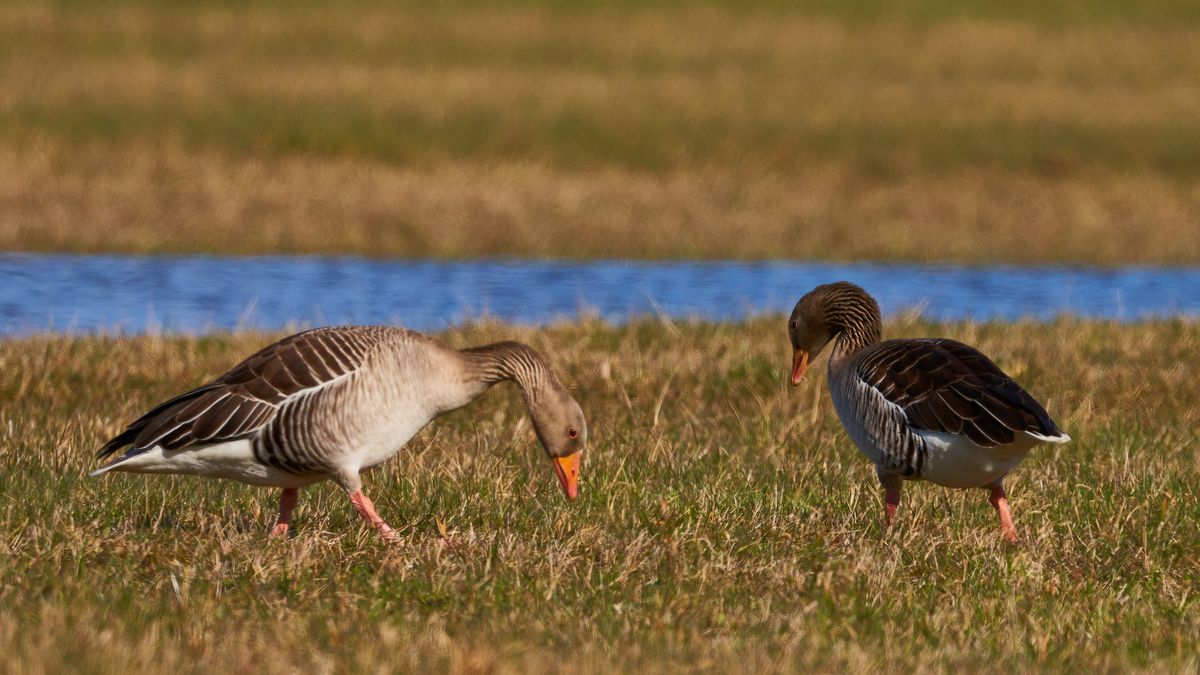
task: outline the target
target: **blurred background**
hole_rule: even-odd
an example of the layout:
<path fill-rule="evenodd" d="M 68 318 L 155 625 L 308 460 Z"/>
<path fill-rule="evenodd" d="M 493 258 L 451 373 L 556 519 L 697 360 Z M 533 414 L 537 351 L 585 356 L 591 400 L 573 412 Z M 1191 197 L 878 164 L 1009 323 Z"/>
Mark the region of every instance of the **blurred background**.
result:
<path fill-rule="evenodd" d="M 1195 266 L 1200 251 L 1200 3 L 1188 0 L 1067 2 L 964 0 L 733 2 L 490 0 L 429 3 L 352 1 L 346 2 L 5 2 L 0 14 L 0 248 L 9 252 L 101 254 L 306 254 L 393 259 L 712 260 L 1125 267 Z M 179 295 L 154 296 L 166 273 L 130 277 L 136 258 L 87 258 L 100 278 L 70 276 L 80 260 L 8 255 L 0 269 L 28 290 L 54 281 L 97 288 L 107 297 L 141 288 L 125 313 L 96 320 L 128 324 Z M 86 309 L 67 303 L 49 318 L 45 298 L 32 313 L 0 297 L 0 319 L 7 327 L 71 323 Z M 265 296 L 282 293 L 268 278 L 241 278 L 248 295 L 223 294 L 239 311 L 209 305 L 200 320 L 228 324 Z M 1167 311 L 1194 306 L 1194 272 L 1147 291 Z M 583 292 L 598 282 L 565 282 L 567 304 L 608 306 Z M 1114 316 L 1131 292 L 1110 283 L 1097 291 Z M 488 308 L 477 287 L 462 287 L 457 307 Z M 178 281 L 183 288 L 230 276 L 225 268 Z M 913 289 L 888 302 L 898 308 L 932 300 Z M 324 305 L 293 319 L 312 322 L 337 313 Z M 1002 288 L 1012 269 L 1000 267 L 989 283 Z M 1068 300 L 1031 313 L 1078 310 Z M 488 276 L 493 287 L 521 283 Z M 919 277 L 915 289 L 938 287 Z"/>

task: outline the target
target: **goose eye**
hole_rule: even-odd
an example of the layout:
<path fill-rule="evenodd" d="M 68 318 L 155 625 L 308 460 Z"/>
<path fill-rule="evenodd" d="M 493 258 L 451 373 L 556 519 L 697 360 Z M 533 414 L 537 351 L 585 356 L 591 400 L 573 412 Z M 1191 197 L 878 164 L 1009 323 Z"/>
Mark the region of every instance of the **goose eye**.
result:
<path fill-rule="evenodd" d="M 574 439 L 578 437 L 578 431 L 575 427 L 568 428 L 568 434 L 569 438 Z"/>
<path fill-rule="evenodd" d="M 797 325 L 797 321 L 794 319 L 789 322 L 789 327 L 792 331 L 796 330 Z"/>

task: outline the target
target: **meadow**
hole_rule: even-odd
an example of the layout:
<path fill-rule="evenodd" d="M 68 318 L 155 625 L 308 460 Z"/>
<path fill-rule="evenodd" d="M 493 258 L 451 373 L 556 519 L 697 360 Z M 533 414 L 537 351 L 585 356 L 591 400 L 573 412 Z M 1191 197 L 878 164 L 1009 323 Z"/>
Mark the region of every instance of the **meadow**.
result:
<path fill-rule="evenodd" d="M 1200 402 L 1193 372 L 1200 336 L 1195 319 L 931 324 L 903 315 L 888 321 L 889 336 L 947 335 L 979 346 L 1044 402 L 1073 442 L 1038 450 L 1007 482 L 1021 543 L 1005 545 L 984 492 L 909 485 L 896 527 L 884 529 L 879 485 L 833 415 L 821 366 L 796 390 L 785 384 L 790 355 L 782 316 L 719 324 L 647 318 L 618 326 L 587 318 L 537 329 L 482 321 L 440 335 L 457 347 L 516 337 L 549 354 L 589 416 L 591 441 L 580 500 L 566 503 L 535 440 L 516 389 L 507 385 L 432 425 L 365 481 L 366 492 L 403 537 L 389 544 L 368 531 L 331 483 L 304 490 L 288 541 L 267 539 L 278 496 L 271 490 L 183 477 L 87 476 L 96 447 L 152 404 L 215 376 L 279 334 L 4 337 L 0 350 L 0 673 L 560 672 L 646 672 L 1195 671 L 1200 668 L 1200 456 Z M 862 1 L 486 0 L 419 2 L 12 0 L 0 7 L 0 251 L 687 259 L 782 259 L 1193 265 L 1200 261 L 1200 4 L 1191 1 Z"/>
<path fill-rule="evenodd" d="M 978 345 L 1043 401 L 1074 441 L 1038 450 L 1007 481 L 1022 543 L 1005 545 L 984 492 L 910 485 L 896 527 L 882 528 L 880 494 L 871 469 L 843 433 L 831 410 L 821 366 L 796 390 L 784 384 L 790 355 L 781 316 L 733 324 L 644 320 L 620 327 L 589 320 L 536 329 L 481 322 L 441 335 L 458 347 L 515 336 L 550 355 L 590 417 L 590 445 L 580 500 L 566 503 L 532 434 L 517 390 L 508 384 L 424 430 L 401 454 L 366 477 L 366 491 L 403 537 L 390 545 L 367 530 L 331 483 L 304 490 L 288 541 L 267 540 L 277 495 L 273 491 L 193 478 L 119 476 L 89 480 L 95 447 L 147 406 L 208 379 L 276 336 L 246 333 L 188 337 L 30 337 L 0 342 L 0 670 L 17 673 L 368 672 L 626 672 L 630 669 L 743 672 L 905 672 L 909 670 L 1179 672 L 1200 668 L 1196 637 L 1200 632 L 1200 491 L 1196 450 L 1200 411 L 1192 369 L 1200 344 L 1200 324 L 1182 320 L 1125 324 L 1064 319 L 1051 323 L 929 325 L 903 316 L 888 323 L 889 336 L 944 334 Z M 442 545 L 439 522 L 453 543 Z"/>
<path fill-rule="evenodd" d="M 595 3 L 525 0 L 413 3 L 49 2 L 17 0 L 0 9 L 0 250 L 168 253 L 300 253 L 459 257 L 490 255 L 665 258 L 784 258 L 1119 264 L 1193 264 L 1200 260 L 1200 128 L 1196 122 L 1200 101 L 1200 12 L 1194 2 L 944 2 L 680 2 L 640 0 Z"/>

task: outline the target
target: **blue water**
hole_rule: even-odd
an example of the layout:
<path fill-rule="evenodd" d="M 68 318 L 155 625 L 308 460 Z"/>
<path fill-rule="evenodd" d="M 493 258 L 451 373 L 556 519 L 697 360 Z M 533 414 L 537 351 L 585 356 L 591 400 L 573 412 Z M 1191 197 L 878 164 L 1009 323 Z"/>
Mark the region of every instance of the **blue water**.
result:
<path fill-rule="evenodd" d="M 617 322 L 645 314 L 729 320 L 770 312 L 789 312 L 800 295 L 820 283 L 843 279 L 859 283 L 878 298 L 886 315 L 913 309 L 934 320 L 1052 318 L 1061 314 L 1123 320 L 1168 316 L 1200 316 L 1200 268 L 1129 268 L 1107 269 L 1003 266 L 973 267 L 901 264 L 841 264 L 778 262 L 556 262 L 525 260 L 424 261 L 307 257 L 169 257 L 0 254 L 0 336 L 47 331 L 92 332 L 200 332 L 241 327 L 275 329 L 349 323 L 390 323 L 428 331 L 483 317 L 537 324 L 587 313 Z"/>

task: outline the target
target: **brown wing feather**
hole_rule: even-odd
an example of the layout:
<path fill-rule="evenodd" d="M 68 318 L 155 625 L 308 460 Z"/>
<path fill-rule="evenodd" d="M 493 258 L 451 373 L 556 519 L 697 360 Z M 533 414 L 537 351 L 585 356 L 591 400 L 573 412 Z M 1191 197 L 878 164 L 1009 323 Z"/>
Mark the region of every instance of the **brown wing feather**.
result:
<path fill-rule="evenodd" d="M 931 431 L 964 434 L 979 446 L 988 447 L 1013 443 L 1016 432 L 1030 432 L 1051 437 L 1063 434 L 1041 405 L 989 359 L 976 349 L 956 341 L 943 339 L 888 340 L 871 348 L 858 359 L 857 372 L 858 376 L 903 410 L 911 427 Z"/>
<path fill-rule="evenodd" d="M 215 380 L 152 409 L 103 446 L 98 456 L 105 457 L 128 445 L 127 457 L 157 445 L 176 450 L 200 443 L 210 444 L 243 438 L 261 430 L 277 416 L 280 407 L 292 396 L 351 374 L 361 366 L 370 350 L 386 334 L 374 328 L 318 328 L 288 337 L 255 353 Z"/>

